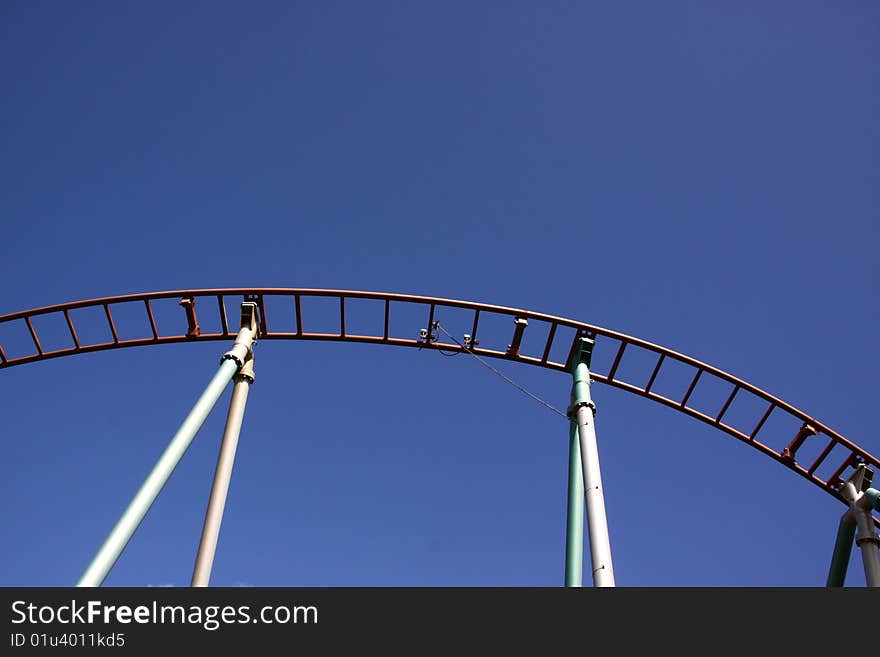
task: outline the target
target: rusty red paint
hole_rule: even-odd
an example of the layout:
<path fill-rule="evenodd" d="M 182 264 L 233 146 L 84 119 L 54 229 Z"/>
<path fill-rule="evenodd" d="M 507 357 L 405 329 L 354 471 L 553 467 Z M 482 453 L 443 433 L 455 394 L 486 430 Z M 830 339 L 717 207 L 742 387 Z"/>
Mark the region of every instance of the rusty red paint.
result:
<path fill-rule="evenodd" d="M 608 373 L 607 378 L 609 381 L 613 380 L 618 368 L 628 342 L 622 341 L 620 346 L 615 356 L 614 360 L 610 369 Z"/>
<path fill-rule="evenodd" d="M 473 309 L 472 351 L 482 356 L 510 359 L 556 371 L 567 371 L 579 336 L 601 336 L 620 343 L 609 373 L 591 372 L 593 379 L 666 405 L 725 432 L 789 467 L 840 500 L 838 477 L 854 460 L 880 467 L 878 459 L 820 422 L 785 402 L 738 378 L 687 356 L 648 342 L 609 330 L 568 319 L 525 310 L 464 301 L 409 295 L 357 291 L 271 288 L 230 288 L 146 293 L 80 301 L 17 312 L 0 317 L 0 323 L 24 319 L 38 348 L 38 353 L 11 359 L 0 347 L 0 369 L 56 357 L 132 346 L 179 343 L 194 340 L 227 340 L 230 334 L 223 303 L 224 296 L 256 297 L 260 311 L 261 330 L 268 339 L 284 339 L 346 341 L 456 351 L 462 351 L 461 345 L 437 343 L 426 345 L 417 339 L 389 338 L 391 301 L 430 305 L 429 328 L 435 312 L 444 308 Z M 550 330 L 540 358 L 489 349 L 481 349 L 475 344 L 481 312 L 550 323 Z M 801 444 L 789 444 L 789 454 L 777 452 L 756 439 L 774 408 L 797 419 L 829 438 L 827 446 L 810 468 L 805 469 L 790 460 Z M 340 299 L 340 334 L 307 333 L 303 331 L 300 299 L 304 296 Z M 345 332 L 345 302 L 347 298 L 381 300 L 386 306 L 381 332 L 374 335 L 350 335 Z M 114 338 L 112 342 L 84 346 L 79 343 L 70 315 L 72 309 L 103 306 Z M 144 301 L 152 333 L 152 338 L 123 340 L 116 332 L 109 304 Z M 710 376 L 731 384 L 733 389 L 719 413 L 713 417 L 687 407 L 686 403 L 701 376 Z M 650 390 L 664 365 L 670 358 L 695 368 L 697 372 L 682 401 L 670 400 Z M 617 378 L 618 366 L 627 344 L 659 354 L 647 386 L 641 387 Z M 75 347 L 46 352 L 41 346 L 32 322 L 33 317 L 63 312 L 74 341 Z M 768 407 L 752 432 L 748 435 L 720 421 L 737 394 L 747 394 L 765 401 Z M 296 333 L 268 333 L 263 296 L 267 294 L 293 297 L 297 316 Z M 186 335 L 161 335 L 150 305 L 154 299 L 182 298 L 188 326 Z M 221 333 L 201 333 L 195 311 L 196 299 L 210 296 L 216 298 L 223 328 Z M 813 474 L 837 443 L 850 450 L 850 458 L 826 481 Z M 554 341 L 558 341 L 558 327 L 573 328 L 577 334 L 565 363 L 549 360 Z"/>
<path fill-rule="evenodd" d="M 541 359 L 541 363 L 546 363 L 548 359 L 555 335 L 557 327 L 557 325 L 554 321 L 551 325 L 542 355 Z"/>
<path fill-rule="evenodd" d="M 79 339 L 75 330 L 73 322 L 68 309 L 64 309 L 64 314 L 72 339 L 76 348 L 80 347 Z"/>
<path fill-rule="evenodd" d="M 218 310 L 221 321 L 222 330 L 224 335 L 229 335 L 228 321 L 224 301 L 223 295 L 217 295 L 218 306 Z"/>
<path fill-rule="evenodd" d="M 106 317 L 110 328 L 114 343 L 119 344 L 119 338 L 117 332 L 108 303 L 103 304 Z"/>
<path fill-rule="evenodd" d="M 179 301 L 179 305 L 184 308 L 188 326 L 186 335 L 190 338 L 195 338 L 200 336 L 200 328 L 197 319 L 195 308 L 195 295 L 191 295 L 183 298 Z"/>
<path fill-rule="evenodd" d="M 797 451 L 803 444 L 808 437 L 816 435 L 816 431 L 812 426 L 807 423 L 804 423 L 799 430 L 789 445 L 783 449 L 781 456 L 784 460 L 793 462 L 795 460 Z"/>
<path fill-rule="evenodd" d="M 720 423 L 722 418 L 727 411 L 737 393 L 740 389 L 739 386 L 734 386 L 731 392 L 718 414 L 716 415 L 715 420 L 716 423 Z"/>
<path fill-rule="evenodd" d="M 823 450 L 813 463 L 808 470 L 808 474 L 812 476 L 815 471 L 827 457 L 833 448 L 837 443 L 832 437 Z"/>
<path fill-rule="evenodd" d="M 159 337 L 158 331 L 154 315 L 153 314 L 149 299 L 144 299 L 146 309 L 150 323 L 151 330 L 154 340 L 157 340 Z"/>
<path fill-rule="evenodd" d="M 39 355 L 43 355 L 43 350 L 34 328 L 31 322 L 31 317 L 25 317 L 26 324 L 28 328 L 33 341 L 35 345 Z"/>

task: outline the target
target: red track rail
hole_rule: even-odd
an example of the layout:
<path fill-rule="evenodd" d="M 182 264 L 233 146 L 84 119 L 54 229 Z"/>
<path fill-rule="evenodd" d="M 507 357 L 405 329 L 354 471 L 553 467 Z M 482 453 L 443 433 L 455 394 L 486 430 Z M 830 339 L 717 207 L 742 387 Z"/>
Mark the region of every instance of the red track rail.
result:
<path fill-rule="evenodd" d="M 511 344 L 505 352 L 472 346 L 471 351 L 479 355 L 510 360 L 560 371 L 569 371 L 568 363 L 549 359 L 554 345 L 560 341 L 558 328 L 575 329 L 574 338 L 566 351 L 570 360 L 577 337 L 588 336 L 596 339 L 595 353 L 610 348 L 615 355 L 607 372 L 590 372 L 594 380 L 651 399 L 704 422 L 731 435 L 780 463 L 842 501 L 840 488 L 851 470 L 862 462 L 880 468 L 878 459 L 824 424 L 789 404 L 744 381 L 708 364 L 649 342 L 589 324 L 526 310 L 455 300 L 399 294 L 338 290 L 272 288 L 230 288 L 156 292 L 94 299 L 17 312 L 0 317 L 0 325 L 23 321 L 33 341 L 34 353 L 14 357 L 8 356 L 0 343 L 0 369 L 51 358 L 116 348 L 196 341 L 229 339 L 233 333 L 226 314 L 225 298 L 234 297 L 257 301 L 260 308 L 261 339 L 283 339 L 357 342 L 442 350 L 452 352 L 464 350 L 460 345 L 391 335 L 392 308 L 400 304 L 420 304 L 429 308 L 423 325 L 410 327 L 408 335 L 417 335 L 420 328 L 428 328 L 444 309 L 456 308 L 473 311 L 471 335 L 477 339 L 481 318 L 491 315 L 545 322 L 551 327 L 540 355 L 524 355 L 519 348 L 525 329 L 522 322 L 511 322 Z M 384 323 L 381 331 L 365 335 L 350 334 L 346 329 L 346 299 L 366 299 L 384 303 Z M 305 297 L 338 299 L 339 333 L 314 333 L 304 331 L 301 300 Z M 79 337 L 70 311 L 83 308 L 100 308 L 106 318 L 112 341 L 85 345 Z M 152 337 L 132 339 L 121 338 L 111 311 L 114 304 L 144 303 L 144 324 L 148 323 Z M 32 318 L 47 315 L 62 315 L 70 333 L 71 347 L 47 351 L 42 346 Z M 672 363 L 687 366 L 694 375 L 682 399 L 671 399 L 651 390 L 662 370 Z M 786 415 L 800 423 L 801 428 L 781 452 L 760 441 L 768 417 L 776 412 Z M 618 368 L 627 349 L 644 351 L 656 356 L 656 363 L 648 380 L 642 384 L 620 380 Z M 730 386 L 730 394 L 716 412 L 707 413 L 687 405 L 699 383 L 713 378 Z M 755 397 L 765 409 L 760 419 L 747 433 L 725 422 L 724 418 L 734 400 L 745 396 Z M 182 306 L 180 324 L 186 326 L 186 333 L 167 334 L 160 331 L 150 301 L 179 297 Z M 266 296 L 289 298 L 290 320 L 296 331 L 272 331 L 264 302 Z M 821 477 L 816 473 L 837 446 L 842 447 L 846 455 L 829 476 Z M 825 441 L 818 457 L 810 462 L 798 462 L 797 453 L 807 441 Z M 209 312 L 218 315 L 222 331 L 218 333 L 202 333 L 197 316 Z"/>

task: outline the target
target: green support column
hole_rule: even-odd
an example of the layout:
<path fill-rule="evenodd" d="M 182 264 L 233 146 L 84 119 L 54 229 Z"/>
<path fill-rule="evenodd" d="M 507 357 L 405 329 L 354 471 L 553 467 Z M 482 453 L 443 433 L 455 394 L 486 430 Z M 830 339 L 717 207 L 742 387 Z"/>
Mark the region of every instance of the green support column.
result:
<path fill-rule="evenodd" d="M 583 565 L 584 509 L 584 489 L 580 449 L 576 422 L 570 422 L 567 520 L 565 564 L 565 587 L 582 587 Z"/>
<path fill-rule="evenodd" d="M 101 585 L 166 483 L 229 382 L 240 369 L 251 353 L 251 348 L 258 334 L 257 321 L 257 305 L 252 302 L 244 302 L 241 306 L 241 328 L 230 351 L 222 356 L 220 367 L 180 427 L 140 488 L 77 583 L 77 587 L 96 587 Z"/>
<path fill-rule="evenodd" d="M 843 587 L 844 585 L 854 539 L 856 531 L 856 522 L 846 514 L 840 522 L 834 547 L 830 569 L 826 584 L 827 587 Z"/>

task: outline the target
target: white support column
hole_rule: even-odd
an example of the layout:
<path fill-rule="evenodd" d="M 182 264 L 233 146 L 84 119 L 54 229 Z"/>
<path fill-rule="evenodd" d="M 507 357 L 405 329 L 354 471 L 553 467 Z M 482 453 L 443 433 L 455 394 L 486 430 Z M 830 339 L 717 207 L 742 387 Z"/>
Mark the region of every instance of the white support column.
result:
<path fill-rule="evenodd" d="M 595 405 L 591 399 L 590 384 L 589 362 L 593 341 L 588 338 L 580 338 L 580 343 L 575 352 L 573 374 L 574 380 L 573 403 L 569 413 L 573 413 L 577 423 L 585 496 L 586 510 L 592 565 L 592 574 L 595 587 L 611 587 L 615 585 L 609 534 L 607 522 L 595 426 Z"/>
<path fill-rule="evenodd" d="M 234 385 L 211 492 L 191 583 L 191 587 L 208 587 L 210 579 L 229 487 L 249 389 L 254 380 L 253 357 L 252 351 L 240 372 L 234 378 Z"/>

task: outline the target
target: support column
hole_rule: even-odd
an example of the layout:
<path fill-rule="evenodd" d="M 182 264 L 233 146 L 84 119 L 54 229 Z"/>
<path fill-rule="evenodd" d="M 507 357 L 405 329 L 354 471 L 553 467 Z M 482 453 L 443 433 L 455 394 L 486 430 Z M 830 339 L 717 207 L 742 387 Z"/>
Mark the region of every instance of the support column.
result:
<path fill-rule="evenodd" d="M 584 491 L 583 476 L 581 468 L 581 456 L 576 422 L 571 421 L 569 435 L 569 461 L 565 567 L 565 587 L 581 587 L 583 576 L 583 542 L 584 520 Z"/>
<path fill-rule="evenodd" d="M 241 371 L 236 375 L 230 405 L 219 454 L 216 469 L 191 583 L 191 587 L 208 587 L 210 579 L 223 515 L 248 394 L 250 385 L 254 382 L 253 355 L 245 363 Z"/>
<path fill-rule="evenodd" d="M 594 425 L 595 407 L 590 394 L 590 378 L 589 365 L 594 341 L 589 338 L 581 337 L 573 359 L 573 403 L 569 410 L 569 417 L 573 415 L 577 423 L 585 494 L 586 512 L 591 554 L 593 582 L 595 587 L 611 587 L 615 586 L 609 534 L 608 530 L 596 435 Z"/>
<path fill-rule="evenodd" d="M 854 508 L 853 513 L 855 517 L 858 531 L 856 535 L 855 542 L 861 551 L 867 587 L 880 587 L 880 537 L 876 532 L 870 510 L 863 508 Z"/>
<path fill-rule="evenodd" d="M 880 587 L 880 537 L 875 529 L 872 511 L 880 509 L 880 491 L 870 487 L 874 472 L 864 464 L 859 464 L 849 480 L 843 483 L 840 491 L 849 508 L 841 519 L 827 582 L 828 587 L 844 587 L 846 573 L 854 536 L 855 543 L 861 550 L 866 582 L 867 587 Z"/>
<path fill-rule="evenodd" d="M 880 587 L 880 539 L 874 525 L 872 512 L 875 508 L 880 510 L 880 490 L 869 487 L 874 473 L 866 465 L 860 464 L 849 481 L 845 483 L 841 492 L 850 505 L 849 515 L 857 528 L 855 543 L 861 551 L 867 587 Z"/>
<path fill-rule="evenodd" d="M 199 399 L 138 491 L 77 583 L 77 587 L 95 587 L 101 585 L 169 478 L 229 382 L 245 361 L 257 336 L 256 313 L 256 303 L 242 303 L 242 319 L 241 328 L 231 349 L 222 357 L 219 369 Z"/>
<path fill-rule="evenodd" d="M 848 510 L 843 516 L 840 521 L 834 547 L 830 569 L 826 583 L 826 587 L 844 587 L 856 526 Z"/>

